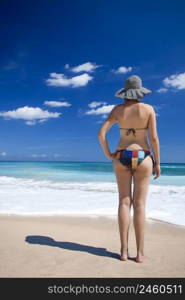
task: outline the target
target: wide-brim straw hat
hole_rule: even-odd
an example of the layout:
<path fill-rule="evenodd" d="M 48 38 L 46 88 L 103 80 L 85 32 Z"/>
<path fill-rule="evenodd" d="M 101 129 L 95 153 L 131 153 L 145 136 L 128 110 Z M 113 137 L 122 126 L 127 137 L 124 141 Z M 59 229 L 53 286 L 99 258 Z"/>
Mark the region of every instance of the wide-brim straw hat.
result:
<path fill-rule="evenodd" d="M 125 87 L 117 91 L 115 94 L 116 97 L 124 98 L 128 99 L 139 100 L 143 98 L 146 95 L 150 93 L 152 93 L 152 91 L 142 86 L 142 81 L 140 77 L 136 75 L 132 75 L 125 80 Z"/>

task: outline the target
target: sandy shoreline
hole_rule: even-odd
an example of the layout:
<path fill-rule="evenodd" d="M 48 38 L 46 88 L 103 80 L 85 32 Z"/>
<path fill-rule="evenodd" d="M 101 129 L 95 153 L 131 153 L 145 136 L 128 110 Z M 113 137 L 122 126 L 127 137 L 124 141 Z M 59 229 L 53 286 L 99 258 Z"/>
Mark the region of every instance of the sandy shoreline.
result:
<path fill-rule="evenodd" d="M 117 219 L 104 217 L 90 217 L 58 216 L 54 217 L 28 216 L 0 216 L 1 225 L 0 230 L 1 241 L 0 246 L 0 277 L 108 277 L 185 277 L 185 263 L 184 259 L 185 239 L 185 227 L 148 219 L 146 225 L 145 248 L 146 257 L 144 263 L 139 264 L 132 260 L 125 262 L 119 261 L 119 253 L 120 245 Z M 135 257 L 136 253 L 133 225 L 131 223 L 129 245 L 129 252 L 131 257 Z"/>

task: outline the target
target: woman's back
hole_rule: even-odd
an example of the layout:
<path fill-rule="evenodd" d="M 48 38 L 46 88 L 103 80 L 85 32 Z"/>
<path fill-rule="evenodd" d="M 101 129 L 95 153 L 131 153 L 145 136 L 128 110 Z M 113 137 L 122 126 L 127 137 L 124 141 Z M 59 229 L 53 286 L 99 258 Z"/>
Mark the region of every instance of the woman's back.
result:
<path fill-rule="evenodd" d="M 149 150 L 150 146 L 148 140 L 148 131 L 149 119 L 152 107 L 150 105 L 139 102 L 133 101 L 129 101 L 129 103 L 122 104 L 115 107 L 115 117 L 118 123 L 120 130 L 120 140 L 117 146 L 117 150 L 125 148 L 136 149 L 144 148 Z"/>

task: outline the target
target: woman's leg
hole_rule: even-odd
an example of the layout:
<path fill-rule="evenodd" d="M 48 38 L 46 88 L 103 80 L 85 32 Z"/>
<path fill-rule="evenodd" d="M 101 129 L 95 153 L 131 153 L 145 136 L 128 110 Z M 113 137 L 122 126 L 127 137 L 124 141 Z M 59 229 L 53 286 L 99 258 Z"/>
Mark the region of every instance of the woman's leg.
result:
<path fill-rule="evenodd" d="M 133 218 L 135 231 L 137 248 L 137 254 L 136 261 L 138 262 L 142 262 L 144 257 L 144 242 L 145 220 L 145 204 L 147 196 L 150 179 L 150 177 L 152 173 L 152 160 L 150 156 L 147 156 L 141 163 L 134 172 L 133 175 L 134 190 L 133 191 L 133 204 L 134 214 Z"/>
<path fill-rule="evenodd" d="M 113 166 L 116 177 L 118 188 L 119 196 L 118 217 L 119 230 L 120 234 L 121 248 L 121 255 L 120 259 L 123 260 L 127 260 L 128 254 L 128 236 L 130 221 L 130 210 L 132 202 L 131 192 L 131 188 L 132 176 L 131 172 L 126 166 L 122 165 L 118 158 L 114 158 L 112 162 L 113 162 Z"/>

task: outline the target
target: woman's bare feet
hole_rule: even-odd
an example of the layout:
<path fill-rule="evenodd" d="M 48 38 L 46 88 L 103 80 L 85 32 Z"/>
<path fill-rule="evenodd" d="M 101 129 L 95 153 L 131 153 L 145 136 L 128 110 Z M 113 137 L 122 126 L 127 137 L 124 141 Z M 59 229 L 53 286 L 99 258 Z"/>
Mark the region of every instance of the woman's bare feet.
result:
<path fill-rule="evenodd" d="M 128 257 L 128 249 L 124 250 L 126 249 L 121 248 L 120 253 L 121 251 L 120 260 L 125 261 L 127 261 Z"/>
<path fill-rule="evenodd" d="M 135 260 L 137 263 L 142 263 L 144 260 L 144 255 L 140 254 L 138 254 Z"/>

